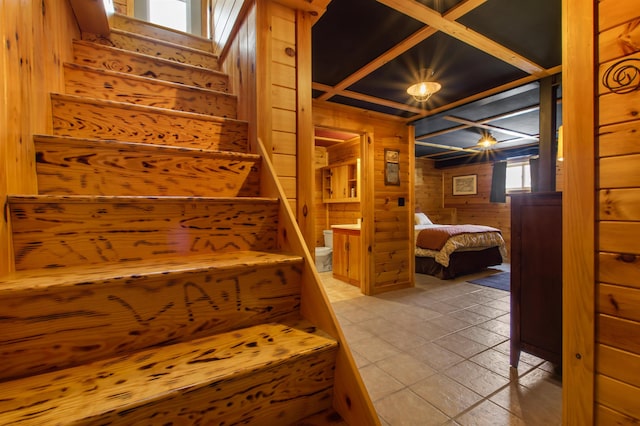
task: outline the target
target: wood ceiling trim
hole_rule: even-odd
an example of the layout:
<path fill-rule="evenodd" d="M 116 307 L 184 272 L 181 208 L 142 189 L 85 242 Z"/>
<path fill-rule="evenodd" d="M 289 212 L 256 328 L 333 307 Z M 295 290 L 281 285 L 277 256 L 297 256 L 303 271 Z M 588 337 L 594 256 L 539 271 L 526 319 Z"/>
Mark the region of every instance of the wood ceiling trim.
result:
<path fill-rule="evenodd" d="M 517 137 L 523 139 L 536 140 L 540 139 L 536 136 L 534 136 L 504 128 L 487 124 L 484 124 L 479 122 L 457 117 L 448 115 L 443 117 L 444 119 L 458 123 L 467 125 L 487 130 L 492 131 L 500 132 L 508 135 Z"/>
<path fill-rule="evenodd" d="M 453 37 L 503 61 L 513 66 L 539 78 L 548 75 L 543 67 L 484 36 L 459 23 L 446 19 L 440 14 L 432 9 L 414 0 L 376 0 L 379 2 L 417 20 L 435 28 Z"/>
<path fill-rule="evenodd" d="M 474 123 L 484 124 L 503 119 L 509 118 L 539 110 L 539 105 L 533 106 L 490 117 L 477 121 Z M 458 126 L 433 132 L 414 137 L 416 140 L 432 138 L 432 137 L 439 136 L 457 131 L 462 130 L 473 127 L 472 125 L 465 124 Z"/>
<path fill-rule="evenodd" d="M 318 98 L 321 101 L 325 101 L 358 81 L 397 57 L 419 44 L 426 39 L 437 33 L 436 29 L 427 25 L 416 32 L 363 67 L 340 82 Z M 454 7 L 443 16 L 443 19 L 454 21 L 458 19 L 486 2 L 488 0 L 466 0 Z"/>
<path fill-rule="evenodd" d="M 377 105 L 385 106 L 391 108 L 419 114 L 424 113 L 426 110 L 401 103 L 375 97 L 347 90 L 343 90 L 335 94 L 349 98 L 362 101 Z M 332 86 L 323 85 L 319 83 L 313 83 L 311 88 L 322 91 L 327 90 Z M 318 101 L 324 101 L 323 99 L 317 98 Z"/>

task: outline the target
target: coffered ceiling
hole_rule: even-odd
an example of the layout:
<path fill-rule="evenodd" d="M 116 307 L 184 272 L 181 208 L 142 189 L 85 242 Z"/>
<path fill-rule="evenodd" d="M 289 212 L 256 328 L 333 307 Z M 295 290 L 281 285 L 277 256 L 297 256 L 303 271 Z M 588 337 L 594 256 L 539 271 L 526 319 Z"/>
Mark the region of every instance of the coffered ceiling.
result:
<path fill-rule="evenodd" d="M 332 0 L 313 28 L 313 97 L 320 102 L 331 102 L 399 117 L 415 127 L 417 156 L 432 158 L 443 166 L 473 161 L 479 158 L 536 154 L 539 133 L 539 119 L 540 79 L 556 75 L 553 80 L 560 83 L 561 63 L 561 0 Z M 407 87 L 420 80 L 426 69 L 433 70 L 433 77 L 443 88 L 424 103 L 416 102 L 406 91 Z M 498 141 L 489 154 L 477 145 L 482 132 L 490 132 Z M 557 115 L 559 124 L 562 102 L 558 102 Z M 559 87 L 556 96 L 561 99 Z"/>

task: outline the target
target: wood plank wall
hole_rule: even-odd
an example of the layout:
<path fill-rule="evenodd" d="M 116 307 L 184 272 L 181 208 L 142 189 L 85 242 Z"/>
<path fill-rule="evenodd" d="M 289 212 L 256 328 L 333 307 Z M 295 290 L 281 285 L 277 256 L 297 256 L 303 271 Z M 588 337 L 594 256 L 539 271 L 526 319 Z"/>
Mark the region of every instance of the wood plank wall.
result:
<path fill-rule="evenodd" d="M 37 188 L 34 163 L 35 155 L 32 134 L 45 132 L 51 128 L 49 92 L 64 91 L 62 63 L 72 59 L 71 40 L 80 36 L 74 15 L 68 1 L 47 0 L 31 1 L 3 0 L 0 15 L 3 44 L 0 62 L 3 81 L 0 105 L 0 198 L 4 207 L 6 194 L 35 194 Z M 0 223 L 0 275 L 13 270 L 13 262 L 8 224 L 5 217 Z"/>
<path fill-rule="evenodd" d="M 599 210 L 597 214 L 597 237 L 596 340 L 595 416 L 597 424 L 636 424 L 640 418 L 640 326 L 640 201 L 640 140 L 637 135 L 640 130 L 640 76 L 640 4 L 635 0 L 601 0 L 599 4 L 599 118 L 597 170 L 598 171 Z M 629 81 L 625 91 L 616 94 L 612 91 L 622 80 L 616 80 L 616 72 L 624 68 L 627 76 L 634 75 L 635 80 Z M 610 71 L 609 78 L 604 75 Z"/>
<path fill-rule="evenodd" d="M 362 152 L 361 167 L 361 208 L 363 219 L 363 231 L 362 236 L 367 253 L 363 256 L 366 270 L 362 289 L 365 294 L 373 294 L 413 285 L 414 274 L 409 261 L 413 251 L 413 211 L 410 211 L 411 183 L 413 177 L 409 168 L 409 155 L 413 155 L 413 148 L 408 139 L 407 127 L 400 119 L 396 120 L 382 115 L 346 107 L 334 106 L 319 102 L 313 102 L 313 117 L 315 126 L 340 129 L 354 133 L 367 135 L 366 151 Z M 384 148 L 396 149 L 400 151 L 400 185 L 391 187 L 384 184 Z M 398 206 L 398 198 L 404 198 L 405 206 Z M 366 222 L 374 225 L 366 228 Z"/>

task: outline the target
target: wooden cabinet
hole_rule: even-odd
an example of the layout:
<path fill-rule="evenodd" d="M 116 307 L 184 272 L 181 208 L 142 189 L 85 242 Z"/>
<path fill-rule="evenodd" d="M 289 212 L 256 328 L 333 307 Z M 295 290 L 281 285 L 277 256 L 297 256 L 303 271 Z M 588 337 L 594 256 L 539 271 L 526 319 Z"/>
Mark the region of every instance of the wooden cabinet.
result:
<path fill-rule="evenodd" d="M 344 281 L 357 286 L 360 286 L 361 253 L 360 242 L 360 229 L 346 229 L 333 227 L 333 274 L 334 278 Z"/>
<path fill-rule="evenodd" d="M 557 364 L 561 364 L 562 352 L 562 192 L 545 193 L 515 194 L 511 197 L 511 345 L 510 364 L 517 368 L 521 351 L 527 352 Z"/>
<path fill-rule="evenodd" d="M 352 162 L 327 166 L 322 169 L 323 177 L 323 202 L 327 203 L 348 202 L 359 202 L 360 198 L 359 175 L 360 175 L 359 164 L 359 160 Z"/>

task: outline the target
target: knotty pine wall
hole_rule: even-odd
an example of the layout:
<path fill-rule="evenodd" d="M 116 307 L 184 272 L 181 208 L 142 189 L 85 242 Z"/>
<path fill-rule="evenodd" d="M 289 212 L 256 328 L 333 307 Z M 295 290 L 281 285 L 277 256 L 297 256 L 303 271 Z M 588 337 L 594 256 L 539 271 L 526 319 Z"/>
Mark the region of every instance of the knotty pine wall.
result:
<path fill-rule="evenodd" d="M 363 223 L 361 235 L 365 250 L 362 257 L 366 269 L 361 289 L 366 294 L 374 294 L 395 289 L 412 286 L 414 281 L 413 260 L 413 211 L 411 207 L 412 195 L 411 191 L 413 177 L 412 170 L 413 142 L 408 139 L 409 128 L 400 120 L 390 119 L 385 116 L 352 108 L 329 105 L 321 102 L 313 102 L 313 122 L 315 126 L 339 129 L 367 136 L 366 148 L 361 154 L 361 208 Z M 384 148 L 397 149 L 400 153 L 400 186 L 388 186 L 384 184 Z M 398 206 L 398 198 L 404 198 L 405 206 Z"/>
<path fill-rule="evenodd" d="M 625 72 L 640 72 L 640 5 L 637 0 L 601 0 L 599 4 L 599 78 L 597 154 L 596 162 L 599 209 L 596 218 L 597 265 L 596 288 L 596 340 L 595 415 L 597 424 L 636 424 L 640 419 L 640 244 L 640 140 L 640 93 L 636 74 L 626 93 L 615 94 L 603 84 L 603 75 L 610 70 L 615 72 L 625 66 L 631 66 Z M 617 85 L 612 77 L 608 82 Z"/>
<path fill-rule="evenodd" d="M 4 211 L 6 194 L 35 194 L 37 190 L 34 164 L 35 156 L 32 134 L 48 132 L 51 128 L 49 92 L 64 92 L 62 62 L 72 60 L 72 39 L 80 36 L 77 23 L 68 1 L 50 0 L 25 1 L 3 0 L 0 14 L 3 48 L 0 57 L 0 66 L 3 83 L 0 89 L 1 98 L 0 103 L 0 197 Z M 0 224 L 0 275 L 13 270 L 13 259 L 7 218 L 4 214 Z"/>

